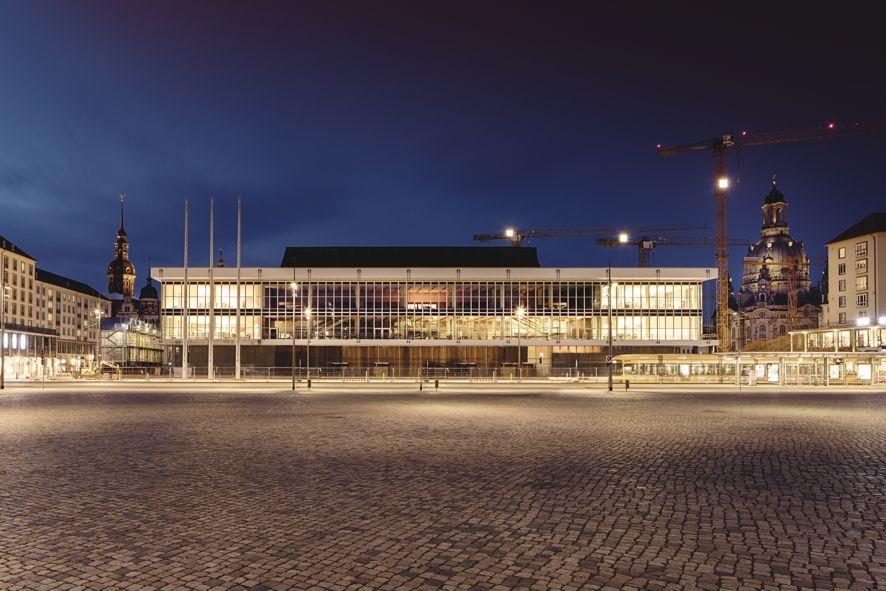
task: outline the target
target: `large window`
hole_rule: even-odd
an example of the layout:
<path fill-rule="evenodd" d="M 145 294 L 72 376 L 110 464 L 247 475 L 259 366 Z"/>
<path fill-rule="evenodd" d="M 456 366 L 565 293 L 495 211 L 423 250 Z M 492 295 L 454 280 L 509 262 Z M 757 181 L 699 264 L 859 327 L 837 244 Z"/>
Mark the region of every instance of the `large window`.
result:
<path fill-rule="evenodd" d="M 867 273 L 867 268 L 868 258 L 864 258 L 856 260 L 856 274 L 863 274 Z"/>
<path fill-rule="evenodd" d="M 857 257 L 862 257 L 867 255 L 867 241 L 866 241 L 856 243 L 855 248 L 855 253 Z"/>
<path fill-rule="evenodd" d="M 860 307 L 866 307 L 868 304 L 868 297 L 867 293 L 859 293 L 861 294 L 857 294 L 857 306 Z"/>
<path fill-rule="evenodd" d="M 868 288 L 868 278 L 865 274 L 865 276 L 856 277 L 855 283 L 855 287 L 856 291 L 866 291 Z"/>
<path fill-rule="evenodd" d="M 701 340 L 701 282 L 635 281 L 612 282 L 612 290 L 606 281 L 377 281 L 370 282 L 330 281 L 293 284 L 277 281 L 247 281 L 240 286 L 241 337 L 277 340 L 308 337 L 319 339 L 416 340 L 425 339 L 458 340 L 507 340 L 515 337 L 550 340 L 602 340 L 608 338 L 610 305 L 613 319 L 612 336 L 618 340 Z M 236 283 L 215 283 L 213 299 L 206 281 L 190 283 L 186 299 L 182 283 L 164 283 L 161 296 L 164 338 L 182 339 L 185 316 L 188 320 L 188 338 L 205 339 L 209 335 L 210 303 L 214 309 L 214 338 L 229 339 L 235 336 Z M 522 307 L 526 314 L 518 320 L 516 310 Z M 304 312 L 313 310 L 309 322 Z"/>

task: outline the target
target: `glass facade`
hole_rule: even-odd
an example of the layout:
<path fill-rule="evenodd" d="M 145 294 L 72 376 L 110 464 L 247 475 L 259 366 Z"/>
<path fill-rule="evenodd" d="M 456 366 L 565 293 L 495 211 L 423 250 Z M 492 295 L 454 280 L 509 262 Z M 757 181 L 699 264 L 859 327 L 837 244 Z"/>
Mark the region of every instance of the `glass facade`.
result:
<path fill-rule="evenodd" d="M 523 338 L 532 341 L 602 341 L 608 339 L 610 314 L 615 341 L 702 341 L 702 282 L 708 278 L 699 270 L 669 279 L 647 269 L 650 279 L 613 279 L 611 295 L 605 269 L 574 270 L 573 275 L 588 275 L 586 279 L 558 280 L 553 269 L 533 270 L 523 279 L 516 270 L 503 280 L 469 278 L 402 280 L 375 277 L 354 280 L 346 275 L 360 275 L 359 270 L 325 270 L 325 274 L 345 277 L 311 278 L 300 277 L 259 279 L 293 272 L 285 269 L 245 269 L 239 288 L 229 269 L 218 270 L 211 290 L 205 267 L 202 273 L 192 273 L 185 290 L 182 269 L 157 269 L 153 277 L 162 277 L 161 313 L 163 338 L 168 342 L 182 340 L 186 326 L 188 339 L 208 339 L 211 323 L 214 339 L 229 340 L 236 337 L 238 303 L 241 339 L 281 340 L 310 339 L 362 343 L 427 340 L 481 343 Z M 459 276 L 457 270 L 440 270 L 433 274 Z M 409 276 L 405 269 L 395 269 L 389 275 Z M 526 314 L 519 320 L 515 313 L 520 306 Z"/>

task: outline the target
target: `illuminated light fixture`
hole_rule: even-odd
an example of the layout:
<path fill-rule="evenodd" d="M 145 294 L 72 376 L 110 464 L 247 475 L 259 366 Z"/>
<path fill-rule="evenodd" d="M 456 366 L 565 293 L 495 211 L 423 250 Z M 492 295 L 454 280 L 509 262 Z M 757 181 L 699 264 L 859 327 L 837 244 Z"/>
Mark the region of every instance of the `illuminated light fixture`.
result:
<path fill-rule="evenodd" d="M 312 315 L 312 308 L 309 306 L 304 309 L 304 314 L 305 318 L 310 319 Z"/>
<path fill-rule="evenodd" d="M 515 235 L 515 231 L 514 229 L 509 227 L 505 229 L 505 237 L 509 238 L 513 238 Z"/>
<path fill-rule="evenodd" d="M 833 129 L 837 126 L 836 125 L 834 122 L 829 122 L 827 125 L 827 128 L 829 129 Z"/>
<path fill-rule="evenodd" d="M 856 324 L 857 326 L 862 327 L 869 326 L 870 324 L 870 319 L 866 317 L 861 317 L 857 319 Z"/>
<path fill-rule="evenodd" d="M 618 238 L 619 243 L 623 244 L 628 242 L 628 238 L 629 238 L 627 233 L 621 232 L 623 233 L 619 233 Z"/>
<path fill-rule="evenodd" d="M 882 316 L 878 318 L 878 324 L 882 326 L 885 325 L 886 325 L 886 316 Z"/>
<path fill-rule="evenodd" d="M 725 190 L 729 188 L 729 179 L 726 177 L 722 177 L 718 179 L 718 188 L 722 190 Z"/>
<path fill-rule="evenodd" d="M 525 307 L 521 305 L 522 306 L 518 306 L 515 312 L 515 316 L 519 319 L 522 319 L 525 315 L 525 311 L 526 313 Z"/>

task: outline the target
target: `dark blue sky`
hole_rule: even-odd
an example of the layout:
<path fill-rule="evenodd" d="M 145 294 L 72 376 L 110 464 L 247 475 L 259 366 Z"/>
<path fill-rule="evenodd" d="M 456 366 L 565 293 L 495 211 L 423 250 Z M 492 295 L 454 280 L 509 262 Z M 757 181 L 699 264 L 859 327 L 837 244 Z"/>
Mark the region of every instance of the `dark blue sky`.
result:
<path fill-rule="evenodd" d="M 105 288 L 104 267 L 112 257 L 119 191 L 128 193 L 126 226 L 141 286 L 150 256 L 155 265 L 181 265 L 182 201 L 188 195 L 192 204 L 192 264 L 207 264 L 208 196 L 218 198 L 217 243 L 233 261 L 235 196 L 243 195 L 245 214 L 244 265 L 278 265 L 286 245 L 468 245 L 473 233 L 497 231 L 509 224 L 525 227 L 706 223 L 713 233 L 712 164 L 708 155 L 690 154 L 659 160 L 654 145 L 691 142 L 730 131 L 804 128 L 826 122 L 886 122 L 882 13 L 780 7 L 752 13 L 714 2 L 692 11 L 662 2 L 657 8 L 593 9 L 589 3 L 455 2 L 220 3 L 174 2 L 0 2 L 0 232 L 37 257 L 43 267 Z M 885 210 L 882 137 L 748 149 L 741 155 L 741 180 L 730 196 L 730 234 L 751 240 L 759 234 L 759 206 L 774 172 L 791 205 L 790 219 L 795 236 L 806 241 L 812 255 L 824 254 L 823 242 L 873 210 Z M 537 240 L 542 264 L 567 266 L 635 263 L 634 250 L 601 250 L 592 239 Z M 713 265 L 713 254 L 703 249 L 660 248 L 655 261 L 663 265 Z M 743 249 L 732 249 L 734 274 Z"/>

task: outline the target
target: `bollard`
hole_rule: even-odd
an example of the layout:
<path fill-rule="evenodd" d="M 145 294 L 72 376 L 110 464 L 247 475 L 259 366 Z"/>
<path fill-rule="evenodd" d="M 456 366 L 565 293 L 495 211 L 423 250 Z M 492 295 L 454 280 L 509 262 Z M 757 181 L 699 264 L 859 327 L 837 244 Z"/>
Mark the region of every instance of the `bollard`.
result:
<path fill-rule="evenodd" d="M 439 379 L 435 379 L 435 390 L 438 390 L 439 386 Z"/>
<path fill-rule="evenodd" d="M 312 382 L 311 378 L 308 378 L 307 381 L 307 388 L 309 389 L 311 388 L 311 384 Z"/>
<path fill-rule="evenodd" d="M 630 386 L 630 382 L 629 380 L 625 380 L 625 389 L 626 391 L 629 390 Z"/>
<path fill-rule="evenodd" d="M 419 390 L 422 391 L 423 389 L 423 382 L 424 381 L 420 380 L 419 385 Z"/>

